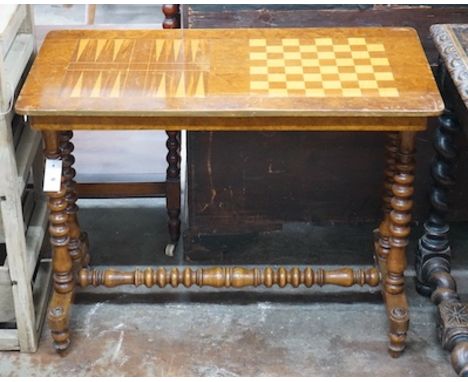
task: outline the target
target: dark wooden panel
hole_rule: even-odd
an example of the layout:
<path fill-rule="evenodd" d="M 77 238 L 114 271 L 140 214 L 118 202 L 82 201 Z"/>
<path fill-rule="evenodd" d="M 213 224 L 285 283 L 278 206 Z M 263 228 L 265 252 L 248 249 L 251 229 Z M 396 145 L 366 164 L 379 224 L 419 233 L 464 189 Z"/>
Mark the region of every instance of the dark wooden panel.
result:
<path fill-rule="evenodd" d="M 377 222 L 380 216 L 380 196 L 374 191 L 381 188 L 383 161 L 383 135 L 376 133 L 351 134 L 347 133 L 207 133 L 190 132 L 188 136 L 188 175 L 189 225 L 185 232 L 185 249 L 187 257 L 193 260 L 208 259 L 217 253 L 236 252 L 237 238 L 246 246 L 255 245 L 256 233 L 281 229 L 283 223 L 296 222 L 326 224 Z M 274 27 L 373 26 L 408 26 L 416 28 L 431 64 L 436 66 L 437 54 L 430 38 L 429 28 L 431 24 L 448 22 L 453 23 L 467 21 L 468 7 L 349 6 L 325 10 L 322 6 L 250 6 L 246 9 L 212 5 L 208 6 L 183 6 L 183 25 L 191 28 L 228 27 Z M 431 126 L 427 132 L 419 134 L 417 144 L 417 164 L 415 220 L 423 220 L 428 213 L 429 169 L 433 153 L 431 139 L 435 121 L 431 121 Z M 458 183 L 452 195 L 453 203 L 457 208 L 451 213 L 450 220 L 468 220 L 468 203 L 462 201 L 468 193 L 468 179 Z M 465 138 L 461 137 L 459 174 L 468 172 L 468 148 Z M 208 248 L 202 243 L 227 235 L 233 239 Z"/>
<path fill-rule="evenodd" d="M 288 221 L 300 221 L 320 223 L 356 223 L 376 220 L 380 213 L 380 199 L 376 190 L 380 190 L 384 163 L 383 156 L 384 135 L 377 133 L 283 133 L 279 132 L 263 133 L 205 133 L 189 134 L 189 190 L 190 226 L 216 231 L 223 230 L 243 232 L 255 226 L 266 227 Z M 418 155 L 417 186 L 419 202 L 416 207 L 416 216 L 423 215 L 426 207 L 425 192 L 429 180 L 426 175 L 432 153 L 428 133 L 422 133 L 418 139 Z"/>
<path fill-rule="evenodd" d="M 417 29 L 431 64 L 436 64 L 437 52 L 431 40 L 429 29 L 431 25 L 438 23 L 466 23 L 468 18 L 468 6 L 428 6 L 386 5 L 333 7 L 320 5 L 312 6 L 291 5 L 278 7 L 266 5 L 251 6 L 247 9 L 243 7 L 186 5 L 185 9 L 186 15 L 186 27 L 191 28 L 212 28 L 229 27 L 233 28 L 248 27 L 306 27 L 388 26 L 412 27 Z"/>

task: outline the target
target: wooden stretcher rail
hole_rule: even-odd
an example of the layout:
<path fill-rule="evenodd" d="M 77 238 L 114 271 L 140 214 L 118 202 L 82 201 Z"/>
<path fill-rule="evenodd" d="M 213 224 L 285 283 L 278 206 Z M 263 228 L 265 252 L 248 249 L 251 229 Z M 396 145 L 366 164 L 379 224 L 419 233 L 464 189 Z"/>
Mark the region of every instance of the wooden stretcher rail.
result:
<path fill-rule="evenodd" d="M 110 198 L 133 197 L 162 197 L 166 196 L 166 182 L 145 182 L 137 183 L 124 182 L 120 183 L 77 183 L 76 188 L 78 197 L 83 198 Z"/>
<path fill-rule="evenodd" d="M 362 269 L 344 268 L 328 270 L 322 268 L 314 269 L 308 266 L 302 269 L 295 267 L 288 269 L 284 267 L 274 268 L 270 267 L 260 268 L 230 267 L 219 267 L 201 268 L 194 270 L 187 268 L 180 270 L 176 268 L 167 269 L 162 267 L 131 271 L 120 271 L 113 269 L 98 270 L 82 269 L 79 274 L 79 284 L 84 287 L 91 285 L 96 287 L 102 285 L 109 287 L 114 287 L 122 285 L 133 285 L 137 286 L 144 285 L 148 287 L 158 286 L 162 288 L 168 285 L 175 287 L 183 284 L 186 288 L 196 285 L 200 287 L 204 286 L 234 288 L 265 286 L 270 287 L 277 285 L 282 288 L 288 285 L 295 287 L 302 285 L 309 287 L 316 285 L 322 286 L 326 284 L 331 284 L 346 287 L 357 285 L 377 286 L 381 278 L 380 272 L 375 268 Z"/>

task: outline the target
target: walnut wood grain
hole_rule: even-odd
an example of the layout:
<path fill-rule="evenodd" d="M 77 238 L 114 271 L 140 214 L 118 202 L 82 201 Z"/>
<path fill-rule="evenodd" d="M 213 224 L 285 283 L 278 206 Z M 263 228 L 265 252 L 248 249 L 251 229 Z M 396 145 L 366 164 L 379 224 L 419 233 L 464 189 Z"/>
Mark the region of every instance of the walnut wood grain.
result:
<path fill-rule="evenodd" d="M 337 116 L 422 116 L 437 115 L 443 110 L 443 104 L 416 32 L 408 28 L 296 28 L 271 29 L 154 30 L 75 30 L 50 32 L 47 36 L 17 101 L 16 109 L 20 114 L 35 115 L 72 115 L 183 116 L 204 115 L 227 116 Z M 400 54 L 403 45 L 406 54 Z"/>
<path fill-rule="evenodd" d="M 175 287 L 182 285 L 187 288 L 196 285 L 200 287 L 204 286 L 232 288 L 240 288 L 250 286 L 254 287 L 263 286 L 270 287 L 277 285 L 282 288 L 288 285 L 295 287 L 302 285 L 309 287 L 316 285 L 322 286 L 327 284 L 331 284 L 349 288 L 354 285 L 362 285 L 377 286 L 380 280 L 380 276 L 377 268 L 361 269 L 344 268 L 333 270 L 315 269 L 308 267 L 301 269 L 297 267 L 288 269 L 281 267 L 275 269 L 271 267 L 264 268 L 224 267 L 201 268 L 194 270 L 187 268 L 180 269 L 176 268 L 168 269 L 160 267 L 155 269 L 149 268 L 126 272 L 113 269 L 99 270 L 81 269 L 79 277 L 79 284 L 84 287 L 89 285 L 96 286 L 103 285 L 107 287 L 114 287 L 124 285 L 130 285 L 151 287 L 156 286 L 162 288 L 168 285 Z"/>
<path fill-rule="evenodd" d="M 423 117 L 367 117 L 363 118 L 355 117 L 342 118 L 338 117 L 255 117 L 211 117 L 207 114 L 193 117 L 129 117 L 117 116 L 113 117 L 65 116 L 34 116 L 30 117 L 32 128 L 39 130 L 49 130 L 58 131 L 71 129 L 72 130 L 162 130 L 221 131 L 386 131 L 390 132 L 399 131 L 424 131 L 427 126 L 427 119 Z"/>
<path fill-rule="evenodd" d="M 80 198 L 115 198 L 138 197 L 162 197 L 166 196 L 166 182 L 152 182 L 130 183 L 125 182 L 113 183 L 107 182 L 109 183 L 77 183 L 76 188 L 76 192 Z"/>

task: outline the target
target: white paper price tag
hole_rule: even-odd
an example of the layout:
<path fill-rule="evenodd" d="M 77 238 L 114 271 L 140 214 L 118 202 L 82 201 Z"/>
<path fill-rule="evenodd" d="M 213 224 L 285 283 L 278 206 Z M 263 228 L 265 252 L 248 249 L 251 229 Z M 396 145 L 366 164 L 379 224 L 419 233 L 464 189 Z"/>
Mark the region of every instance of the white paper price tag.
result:
<path fill-rule="evenodd" d="M 62 166 L 62 160 L 58 159 L 47 159 L 45 164 L 44 181 L 43 190 L 46 192 L 56 192 L 60 191 L 61 182 Z"/>

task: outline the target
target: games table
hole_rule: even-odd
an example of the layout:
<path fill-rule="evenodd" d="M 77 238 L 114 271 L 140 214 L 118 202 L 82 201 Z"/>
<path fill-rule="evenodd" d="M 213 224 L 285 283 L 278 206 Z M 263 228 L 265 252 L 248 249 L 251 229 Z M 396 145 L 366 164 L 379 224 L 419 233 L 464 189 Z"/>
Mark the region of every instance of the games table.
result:
<path fill-rule="evenodd" d="M 227 287 L 289 285 L 293 287 L 332 284 L 348 287 L 354 285 L 381 286 L 389 321 L 390 355 L 397 356 L 404 350 L 409 319 L 404 280 L 408 239 L 410 228 L 414 174 L 414 150 L 416 133 L 425 129 L 428 117 L 440 115 L 443 104 L 416 32 L 407 28 L 319 28 L 313 29 L 252 29 L 92 31 L 55 31 L 48 34 L 16 104 L 17 112 L 28 116 L 33 128 L 42 131 L 47 162 L 63 166 L 61 181 L 56 190 L 48 192 L 50 213 L 50 239 L 53 253 L 54 289 L 48 313 L 48 320 L 56 349 L 63 352 L 69 345 L 69 316 L 76 286 L 103 285 L 109 287 L 127 284 L 164 287 L 168 285 Z M 365 269 L 348 268 L 332 269 L 268 267 L 263 268 L 231 267 L 152 269 L 129 271 L 92 269 L 88 265 L 88 243 L 78 224 L 71 138 L 73 130 L 113 130 L 117 129 L 136 130 L 149 129 L 168 131 L 168 187 L 179 188 L 179 131 L 324 131 L 336 134 L 341 131 L 388 133 L 383 203 L 383 219 L 374 234 L 376 266 Z M 179 208 L 169 205 L 169 225 L 179 225 Z M 49 177 L 46 170 L 45 180 L 54 183 Z"/>

